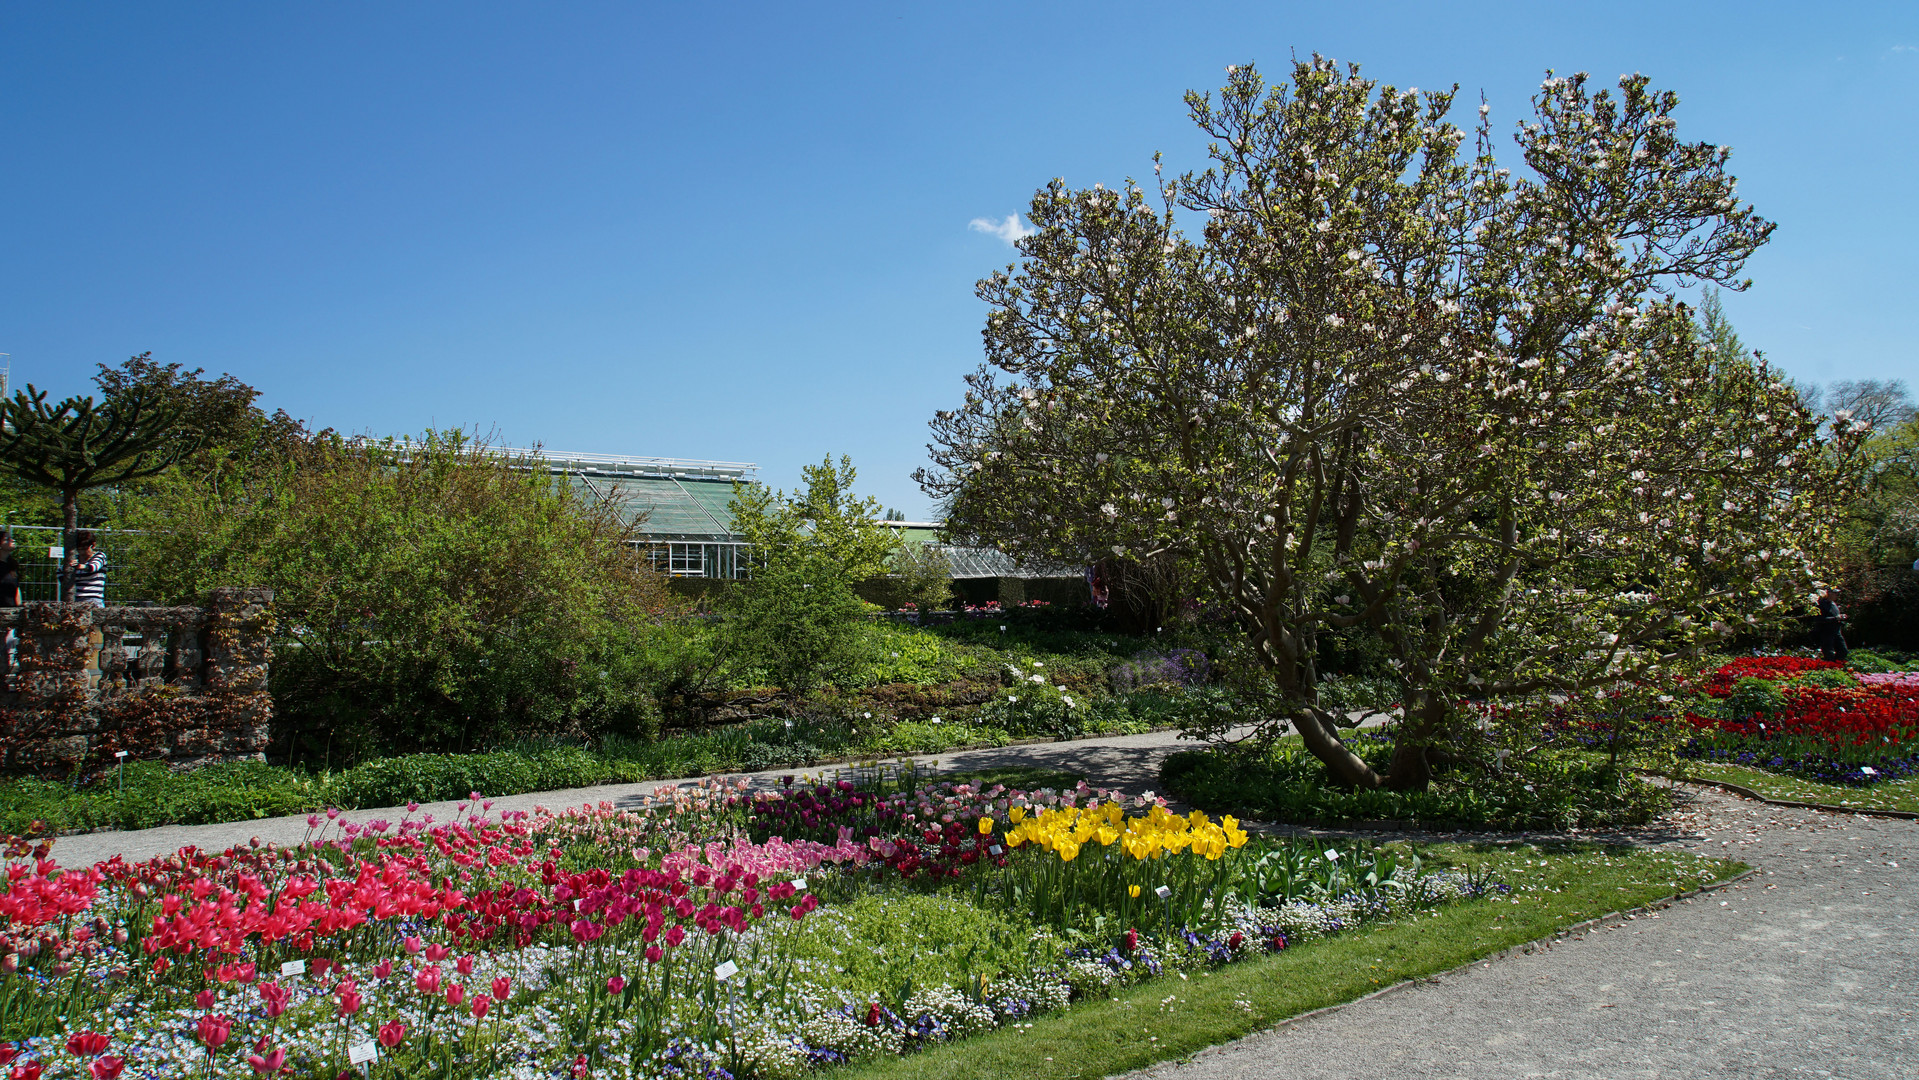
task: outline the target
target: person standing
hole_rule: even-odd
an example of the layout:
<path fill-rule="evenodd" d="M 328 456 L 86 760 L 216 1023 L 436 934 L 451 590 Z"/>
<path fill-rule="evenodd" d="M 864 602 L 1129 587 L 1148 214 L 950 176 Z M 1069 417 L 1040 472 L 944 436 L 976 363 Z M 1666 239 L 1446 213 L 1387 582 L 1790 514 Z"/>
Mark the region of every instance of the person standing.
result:
<path fill-rule="evenodd" d="M 1849 650 L 1843 635 L 1844 615 L 1837 603 L 1835 593 L 1830 589 L 1825 589 L 1818 597 L 1818 614 L 1815 624 L 1822 658 L 1829 661 L 1844 663 L 1849 655 Z"/>
<path fill-rule="evenodd" d="M 67 588 L 68 602 L 104 607 L 106 587 L 106 555 L 97 549 L 95 534 L 90 530 L 79 530 L 75 535 L 74 549 L 68 553 L 63 578 Z"/>

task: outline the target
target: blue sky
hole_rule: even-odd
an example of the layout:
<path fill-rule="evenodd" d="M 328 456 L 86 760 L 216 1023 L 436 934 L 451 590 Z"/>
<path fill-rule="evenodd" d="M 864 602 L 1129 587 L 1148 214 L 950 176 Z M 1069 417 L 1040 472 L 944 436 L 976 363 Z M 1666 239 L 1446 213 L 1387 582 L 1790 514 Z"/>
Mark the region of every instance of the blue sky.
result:
<path fill-rule="evenodd" d="M 558 449 L 757 461 L 776 485 L 828 452 L 852 454 L 866 490 L 917 518 L 930 509 L 907 475 L 921 462 L 930 413 L 953 403 L 980 354 L 974 280 L 1011 259 L 1009 246 L 968 222 L 1014 214 L 1053 175 L 1079 186 L 1148 173 L 1156 150 L 1176 169 L 1198 164 L 1204 145 L 1185 117 L 1182 92 L 1219 86 L 1225 65 L 1253 60 L 1279 75 L 1293 53 L 1325 52 L 1395 84 L 1486 93 L 1497 121 L 1517 121 L 1543 71 L 1644 72 L 1682 96 L 1681 136 L 1731 144 L 1742 193 L 1781 228 L 1748 268 L 1756 287 L 1726 301 L 1739 333 L 1799 379 L 1919 378 L 1919 184 L 1919 4 L 1687 4 L 1649 4 L 557 4 L 5 4 L 0 21 L 0 341 L 18 384 L 83 392 L 95 365 L 138 352 L 234 375 L 264 390 L 263 404 L 342 430 L 386 434 L 462 425 Z"/>

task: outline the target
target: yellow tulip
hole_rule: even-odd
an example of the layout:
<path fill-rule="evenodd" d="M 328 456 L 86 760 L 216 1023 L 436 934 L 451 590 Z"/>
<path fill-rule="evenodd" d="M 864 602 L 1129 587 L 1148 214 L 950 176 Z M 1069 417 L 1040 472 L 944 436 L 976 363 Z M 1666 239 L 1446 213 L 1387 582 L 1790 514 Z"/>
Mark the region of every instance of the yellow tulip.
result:
<path fill-rule="evenodd" d="M 978 833 L 982 836 L 990 836 L 994 830 L 994 819 L 990 817 L 981 817 L 978 822 Z"/>
<path fill-rule="evenodd" d="M 1139 896 L 1141 892 L 1141 886 L 1137 884 L 1129 885 L 1129 896 L 1135 898 Z"/>

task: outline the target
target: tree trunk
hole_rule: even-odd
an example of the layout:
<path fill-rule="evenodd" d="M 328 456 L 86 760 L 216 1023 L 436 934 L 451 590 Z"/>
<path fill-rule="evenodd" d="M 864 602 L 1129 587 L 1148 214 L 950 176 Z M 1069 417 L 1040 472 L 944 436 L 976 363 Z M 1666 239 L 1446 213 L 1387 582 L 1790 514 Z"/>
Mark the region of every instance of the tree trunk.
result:
<path fill-rule="evenodd" d="M 1385 780 L 1339 738 L 1335 726 L 1314 709 L 1304 708 L 1295 713 L 1294 723 L 1308 750 L 1325 765 L 1337 781 L 1359 788 L 1378 788 Z"/>
<path fill-rule="evenodd" d="M 62 562 L 73 553 L 78 528 L 77 511 L 78 489 L 70 489 L 62 492 L 63 520 L 63 551 Z M 56 572 L 56 586 L 58 599 L 64 602 L 71 600 L 70 592 L 71 586 L 64 574 Z"/>
<path fill-rule="evenodd" d="M 1431 784 L 1432 774 L 1428 740 L 1444 728 L 1445 710 L 1444 698 L 1429 692 L 1421 695 L 1417 708 L 1406 707 L 1396 736 L 1394 750 L 1385 784 L 1390 789 L 1402 791 L 1426 791 Z"/>

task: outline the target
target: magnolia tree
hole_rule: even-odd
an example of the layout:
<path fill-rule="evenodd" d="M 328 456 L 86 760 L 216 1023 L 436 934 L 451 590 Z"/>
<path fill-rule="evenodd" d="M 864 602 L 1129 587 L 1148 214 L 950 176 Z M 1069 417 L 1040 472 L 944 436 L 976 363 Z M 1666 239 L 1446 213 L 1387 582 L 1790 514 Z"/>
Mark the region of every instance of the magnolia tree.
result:
<path fill-rule="evenodd" d="M 1168 181 L 1075 191 L 1057 180 L 1034 196 L 1020 264 L 980 282 L 989 364 L 969 378 L 964 407 L 936 415 L 931 465 L 916 478 L 948 507 L 948 530 L 1033 558 L 1187 557 L 1243 623 L 1281 704 L 1263 734 L 1294 728 L 1341 782 L 1424 788 L 1436 757 L 1465 750 L 1462 701 L 1578 694 L 1641 678 L 1744 627 L 1779 619 L 1817 584 L 1812 559 L 1850 438 L 1843 425 L 1828 445 L 1791 390 L 1754 358 L 1714 354 L 1675 291 L 1707 281 L 1742 289 L 1737 272 L 1774 227 L 1735 201 L 1726 148 L 1678 140 L 1673 97 L 1634 75 L 1595 93 L 1584 76 L 1547 79 L 1515 136 L 1523 174 L 1499 166 L 1484 104 L 1470 132 L 1449 122 L 1454 94 L 1398 91 L 1316 56 L 1270 89 L 1251 67 L 1234 69 L 1219 96 L 1188 94 L 1191 117 L 1212 139 L 1210 170 Z M 1383 638 L 1403 687 L 1404 716 L 1388 770 L 1376 770 L 1346 746 L 1317 692 L 1319 636 L 1367 626 Z M 1176 227 L 1180 210 L 1204 216 L 1199 238 Z"/>

